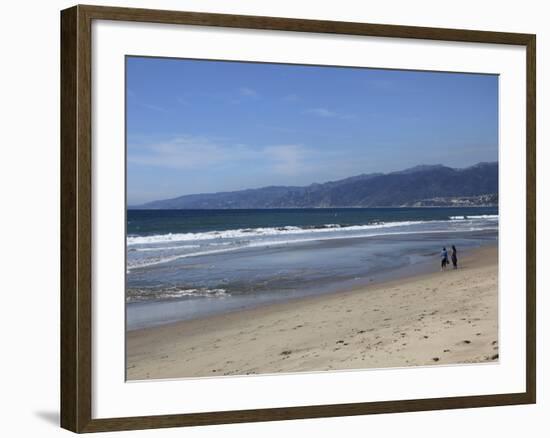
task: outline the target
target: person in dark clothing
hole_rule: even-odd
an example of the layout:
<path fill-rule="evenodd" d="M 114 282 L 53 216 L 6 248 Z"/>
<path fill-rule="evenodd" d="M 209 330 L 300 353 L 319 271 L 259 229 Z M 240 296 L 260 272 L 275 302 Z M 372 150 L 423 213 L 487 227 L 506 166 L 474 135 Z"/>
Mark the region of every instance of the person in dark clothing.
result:
<path fill-rule="evenodd" d="M 440 254 L 441 260 L 441 269 L 442 271 L 446 269 L 447 264 L 449 263 L 448 258 L 448 253 L 445 247 L 444 246 Z"/>
<path fill-rule="evenodd" d="M 457 269 L 457 265 L 458 261 L 457 256 L 457 251 L 455 245 L 452 245 L 452 251 L 451 258 L 453 266 L 453 269 Z"/>

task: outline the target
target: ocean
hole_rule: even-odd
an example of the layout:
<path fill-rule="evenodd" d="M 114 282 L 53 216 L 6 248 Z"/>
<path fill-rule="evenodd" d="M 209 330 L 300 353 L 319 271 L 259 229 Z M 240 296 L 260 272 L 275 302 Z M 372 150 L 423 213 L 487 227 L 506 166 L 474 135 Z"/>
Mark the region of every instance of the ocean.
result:
<path fill-rule="evenodd" d="M 442 247 L 456 245 L 459 255 L 465 250 L 498 242 L 498 207 L 473 207 L 469 208 L 338 208 L 314 209 L 227 210 L 127 210 L 126 317 L 128 330 L 206 316 L 304 296 L 333 292 L 413 273 L 439 269 L 439 253 Z"/>

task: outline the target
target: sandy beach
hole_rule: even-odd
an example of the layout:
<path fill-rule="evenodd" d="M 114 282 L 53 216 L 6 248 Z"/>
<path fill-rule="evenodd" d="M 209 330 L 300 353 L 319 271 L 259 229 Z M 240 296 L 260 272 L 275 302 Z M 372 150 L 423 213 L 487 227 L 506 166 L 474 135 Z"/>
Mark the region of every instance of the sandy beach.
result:
<path fill-rule="evenodd" d="M 487 246 L 470 252 L 460 260 L 460 269 L 439 272 L 436 259 L 433 273 L 404 278 L 347 291 L 306 298 L 240 311 L 127 332 L 127 380 L 317 371 L 485 362 L 498 360 L 498 254 L 496 246 Z"/>

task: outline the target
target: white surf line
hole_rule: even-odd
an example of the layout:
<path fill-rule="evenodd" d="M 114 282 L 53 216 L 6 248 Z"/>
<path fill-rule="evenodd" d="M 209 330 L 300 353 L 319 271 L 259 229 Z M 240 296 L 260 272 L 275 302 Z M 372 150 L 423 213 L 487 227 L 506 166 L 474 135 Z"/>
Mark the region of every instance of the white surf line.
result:
<path fill-rule="evenodd" d="M 300 239 L 288 241 L 272 242 L 259 242 L 256 244 L 252 244 L 245 246 L 200 252 L 188 254 L 183 254 L 162 259 L 140 265 L 132 266 L 127 266 L 127 271 L 171 262 L 180 259 L 215 254 L 255 248 L 275 246 L 280 246 L 286 244 L 302 243 L 314 241 L 323 241 L 341 239 L 364 238 L 376 237 L 392 235 L 432 234 L 449 233 L 459 233 L 481 231 L 498 231 L 498 228 L 475 228 L 464 230 L 433 230 L 387 233 L 383 233 L 364 235 L 343 236 L 319 237 L 307 239 Z"/>

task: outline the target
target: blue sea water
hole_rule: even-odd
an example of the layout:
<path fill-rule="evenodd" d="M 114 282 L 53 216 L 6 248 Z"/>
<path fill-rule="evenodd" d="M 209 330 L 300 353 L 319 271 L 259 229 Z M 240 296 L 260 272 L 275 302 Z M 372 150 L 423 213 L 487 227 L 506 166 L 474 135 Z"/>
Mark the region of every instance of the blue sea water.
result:
<path fill-rule="evenodd" d="M 443 246 L 457 245 L 459 252 L 498 241 L 498 209 L 493 207 L 477 208 L 356 208 L 245 210 L 127 210 L 127 276 L 126 280 L 127 330 L 210 315 L 292 298 L 341 290 L 402 274 L 438 268 L 438 254 Z"/>

